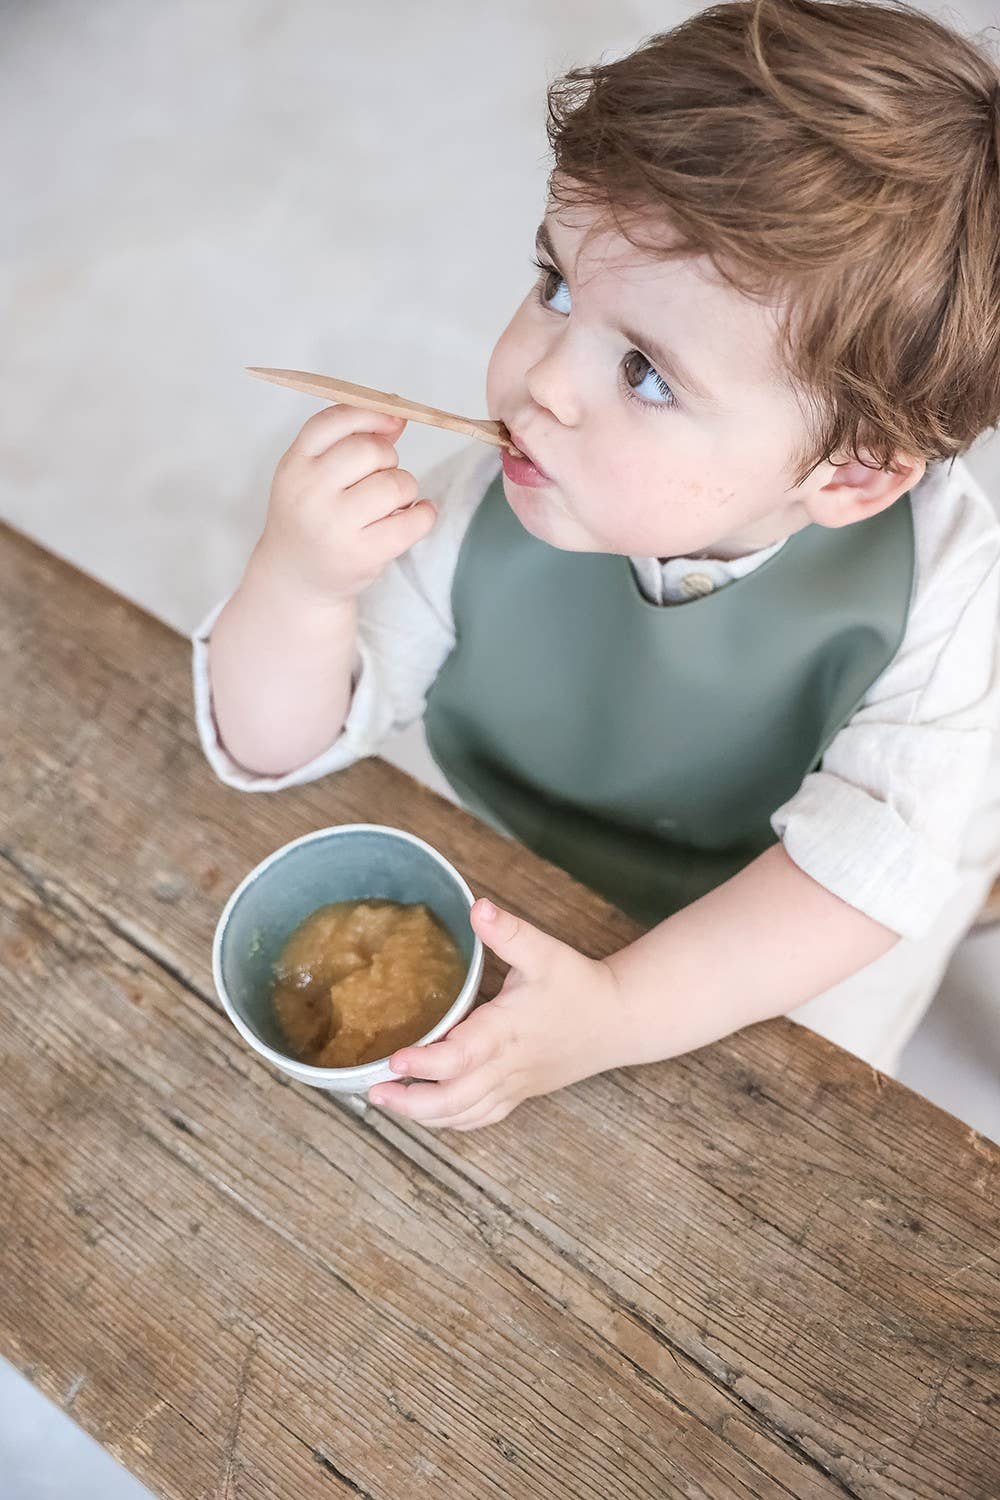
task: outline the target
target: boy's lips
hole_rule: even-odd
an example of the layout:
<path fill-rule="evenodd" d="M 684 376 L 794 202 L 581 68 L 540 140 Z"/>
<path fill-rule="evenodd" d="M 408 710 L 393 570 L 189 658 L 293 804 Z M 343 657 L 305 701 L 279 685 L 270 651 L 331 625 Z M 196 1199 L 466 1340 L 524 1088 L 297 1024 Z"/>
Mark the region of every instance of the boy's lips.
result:
<path fill-rule="evenodd" d="M 519 434 L 511 428 L 507 428 L 515 444 L 522 454 L 530 460 L 530 461 L 544 478 L 551 479 L 552 477 L 542 466 L 536 458 L 533 452 L 525 443 Z"/>

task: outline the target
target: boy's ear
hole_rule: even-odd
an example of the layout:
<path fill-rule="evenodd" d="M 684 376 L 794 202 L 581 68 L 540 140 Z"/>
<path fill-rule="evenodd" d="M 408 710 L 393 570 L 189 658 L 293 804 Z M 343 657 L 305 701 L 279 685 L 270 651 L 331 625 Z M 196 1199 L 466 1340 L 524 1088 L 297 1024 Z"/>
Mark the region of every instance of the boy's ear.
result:
<path fill-rule="evenodd" d="M 898 453 L 893 456 L 899 473 L 867 466 L 873 462 L 869 451 L 862 449 L 866 464 L 852 458 L 835 466 L 828 481 L 803 503 L 812 521 L 823 526 L 834 528 L 870 518 L 887 508 L 918 483 L 926 469 L 926 460 Z"/>

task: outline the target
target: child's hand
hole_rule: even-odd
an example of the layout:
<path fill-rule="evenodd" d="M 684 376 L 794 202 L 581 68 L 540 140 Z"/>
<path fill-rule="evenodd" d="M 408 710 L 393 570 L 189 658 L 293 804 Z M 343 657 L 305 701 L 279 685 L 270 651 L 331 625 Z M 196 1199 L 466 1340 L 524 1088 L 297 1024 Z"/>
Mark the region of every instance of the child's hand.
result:
<path fill-rule="evenodd" d="M 562 1087 L 623 1062 L 620 989 L 611 969 L 507 912 L 492 907 L 482 899 L 473 905 L 470 916 L 475 932 L 511 969 L 499 994 L 454 1026 L 445 1038 L 431 1044 L 402 1048 L 389 1058 L 393 1071 L 434 1082 L 378 1084 L 368 1091 L 368 1101 L 426 1125 L 466 1130 L 500 1121 L 521 1101 Z"/>
<path fill-rule="evenodd" d="M 404 419 L 337 403 L 310 417 L 277 465 L 271 491 L 267 521 L 255 553 L 266 562 L 271 575 L 326 604 L 351 601 L 374 581 L 387 565 L 430 531 L 437 513 L 429 499 L 415 502 L 419 485 L 412 474 L 399 468 L 394 445 L 406 424 Z"/>

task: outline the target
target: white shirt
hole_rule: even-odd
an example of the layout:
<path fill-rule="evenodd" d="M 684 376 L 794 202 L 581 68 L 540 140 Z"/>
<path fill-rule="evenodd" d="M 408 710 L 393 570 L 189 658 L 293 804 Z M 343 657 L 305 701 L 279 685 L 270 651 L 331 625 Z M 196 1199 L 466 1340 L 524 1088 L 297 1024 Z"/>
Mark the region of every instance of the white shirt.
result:
<path fill-rule="evenodd" d="M 905 938 L 925 935 L 962 880 L 970 849 L 978 866 L 1000 859 L 1000 524 L 983 490 L 961 459 L 931 465 L 910 493 L 915 528 L 915 584 L 905 635 L 898 652 L 796 793 L 772 814 L 771 825 L 793 861 L 821 885 Z M 274 791 L 315 779 L 377 752 L 387 735 L 422 717 L 431 684 L 456 642 L 450 595 L 457 558 L 469 522 L 500 466 L 500 452 L 472 439 L 421 477 L 419 494 L 435 501 L 439 515 L 430 533 L 390 565 L 360 597 L 352 698 L 342 732 L 329 747 L 300 768 L 279 776 L 252 775 L 232 759 L 221 745 L 211 708 L 206 645 L 225 600 L 216 605 L 192 636 L 196 718 L 205 755 L 220 780 L 243 791 Z M 781 543 L 736 560 L 630 558 L 639 584 L 650 601 L 674 607 L 743 576 L 785 545 Z"/>
<path fill-rule="evenodd" d="M 701 556 L 686 558 L 629 558 L 641 590 L 650 602 L 660 605 L 675 605 L 714 592 L 724 585 L 753 571 L 785 546 L 785 538 L 768 547 L 732 560 L 724 560 Z"/>

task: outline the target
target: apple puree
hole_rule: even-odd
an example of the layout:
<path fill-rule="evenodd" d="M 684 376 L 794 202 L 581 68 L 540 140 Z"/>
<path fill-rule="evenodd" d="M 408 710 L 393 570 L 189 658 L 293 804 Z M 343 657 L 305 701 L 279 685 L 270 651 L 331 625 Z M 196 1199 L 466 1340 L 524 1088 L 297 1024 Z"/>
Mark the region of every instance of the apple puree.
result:
<path fill-rule="evenodd" d="M 451 934 L 424 903 L 406 904 L 375 898 L 326 904 L 313 912 L 290 935 L 275 966 L 274 1008 L 292 1054 L 299 1060 L 322 1067 L 345 1067 L 381 1059 L 426 1034 L 455 1001 L 465 980 L 466 966 Z"/>

